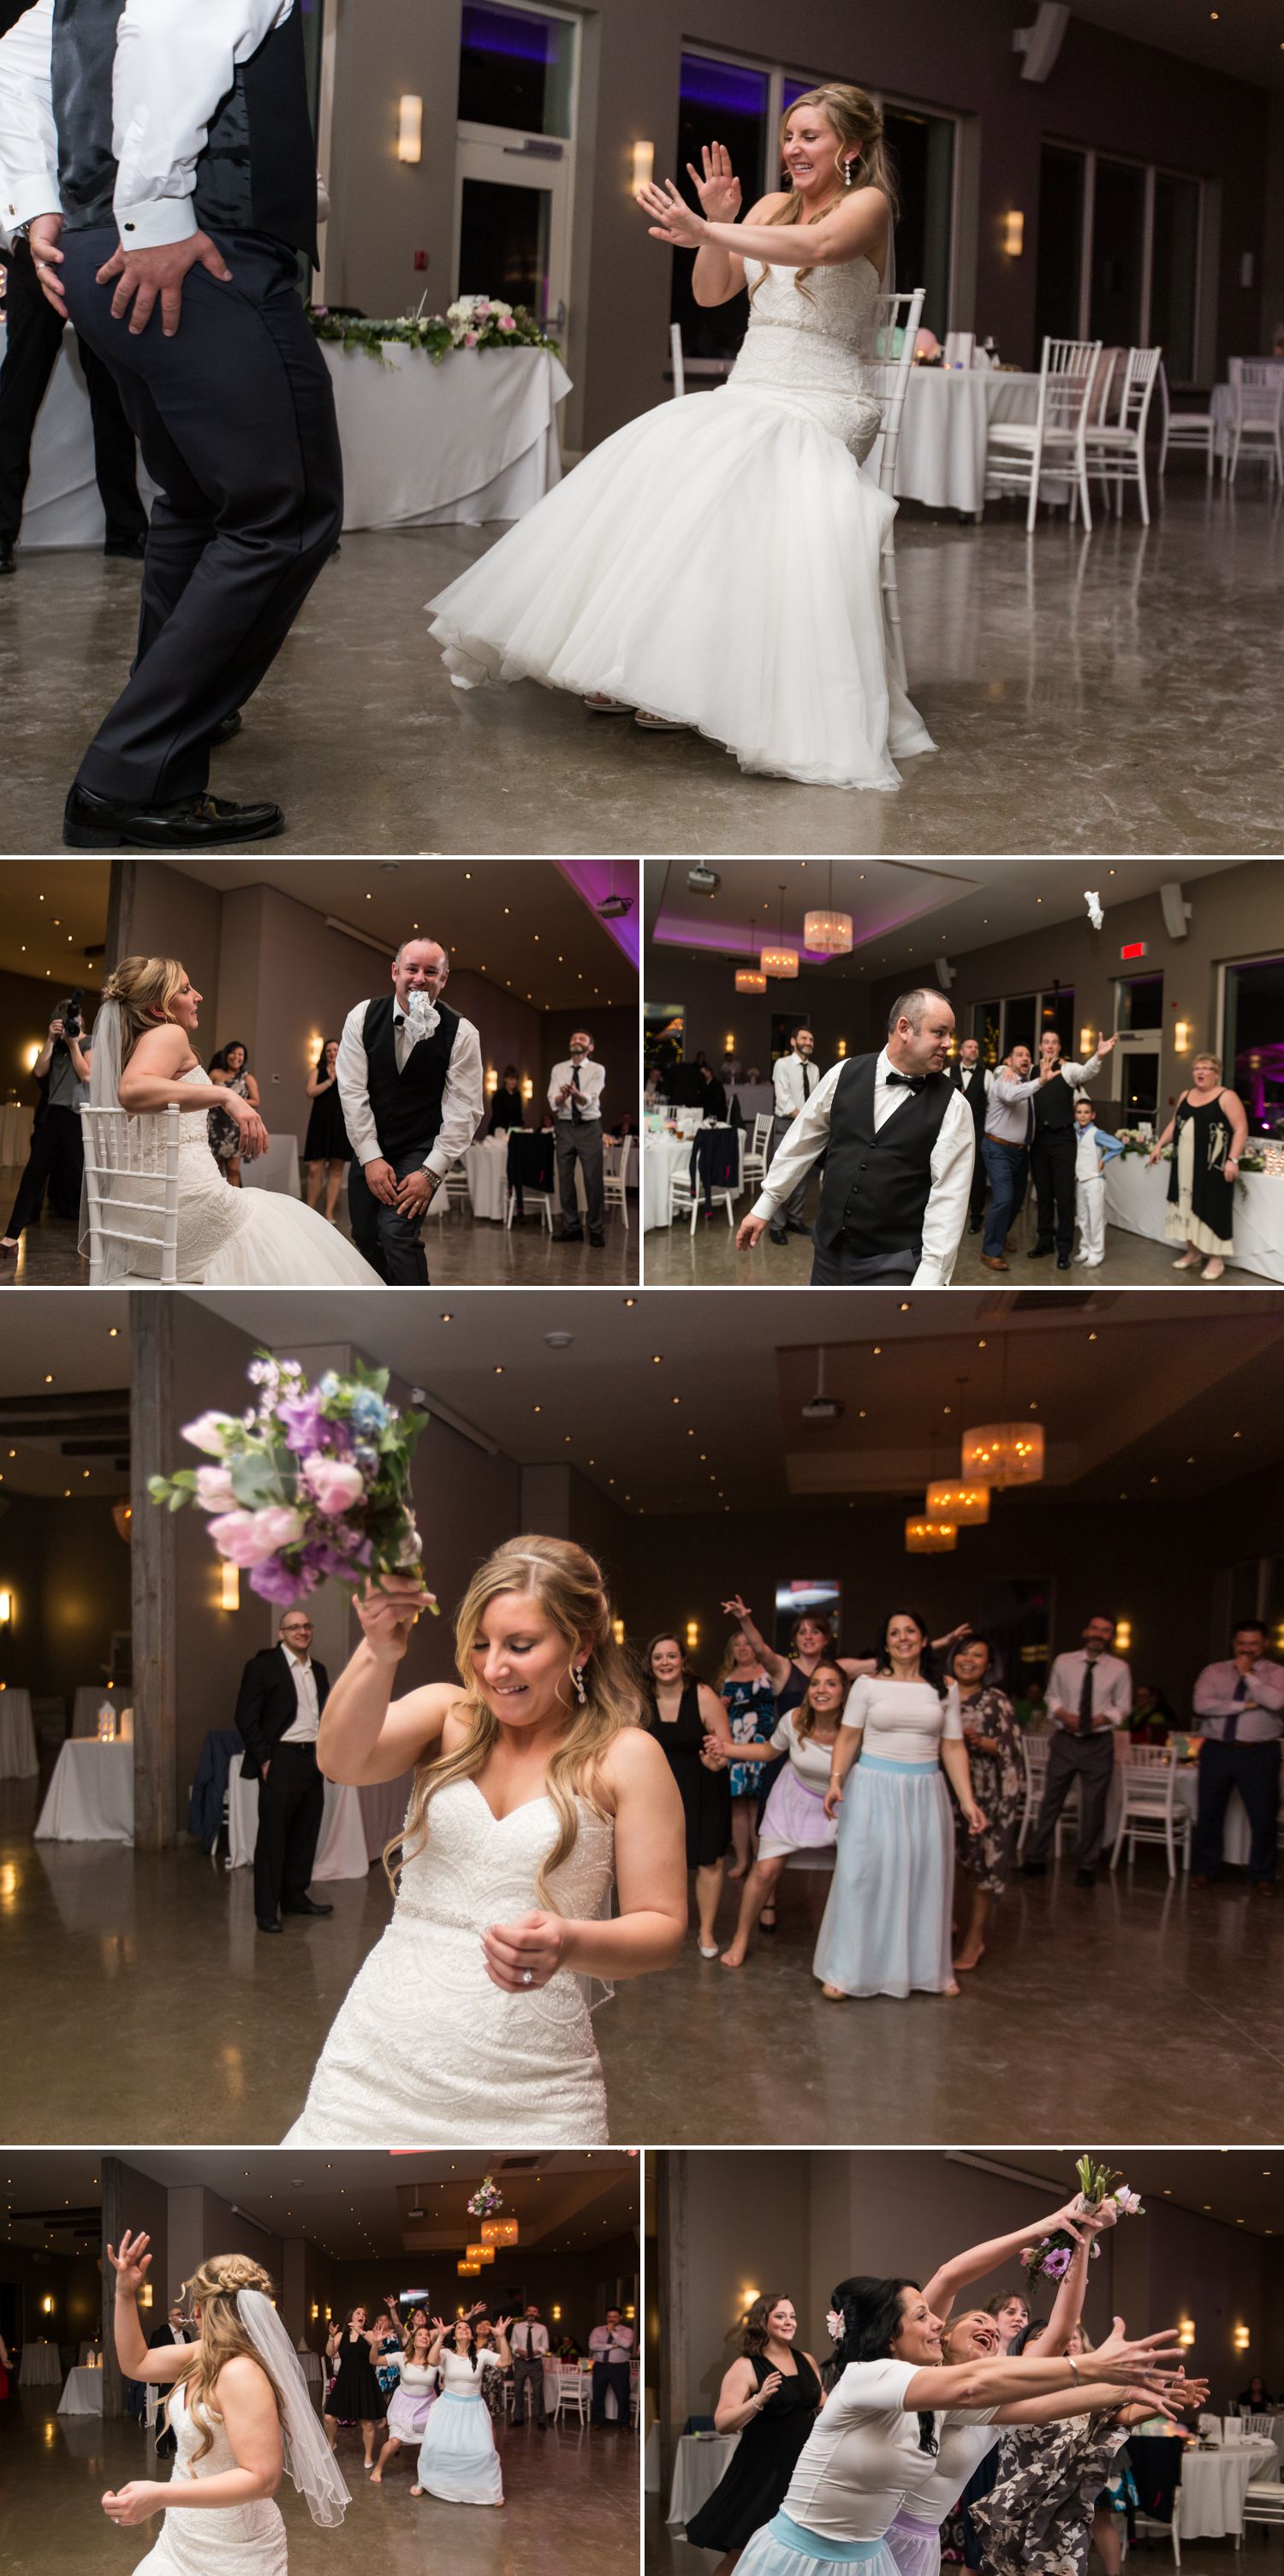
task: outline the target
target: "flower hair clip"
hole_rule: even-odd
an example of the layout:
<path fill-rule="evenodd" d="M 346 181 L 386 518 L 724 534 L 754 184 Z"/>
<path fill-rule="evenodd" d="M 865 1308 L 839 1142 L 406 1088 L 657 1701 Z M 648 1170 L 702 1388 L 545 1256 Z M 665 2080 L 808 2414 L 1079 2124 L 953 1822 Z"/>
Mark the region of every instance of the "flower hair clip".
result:
<path fill-rule="evenodd" d="M 831 2307 L 827 2312 L 825 2320 L 826 2328 L 832 2342 L 836 2344 L 841 2341 L 844 2330 L 844 2323 L 841 2314 Z"/>

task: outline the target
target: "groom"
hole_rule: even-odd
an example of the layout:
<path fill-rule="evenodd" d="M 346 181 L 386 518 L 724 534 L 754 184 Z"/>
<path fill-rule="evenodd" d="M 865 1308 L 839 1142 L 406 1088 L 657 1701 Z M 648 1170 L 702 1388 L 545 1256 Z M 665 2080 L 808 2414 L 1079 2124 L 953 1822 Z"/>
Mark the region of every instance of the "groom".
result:
<path fill-rule="evenodd" d="M 450 970 L 445 946 L 427 937 L 403 942 L 391 964 L 392 992 L 355 1006 L 344 1024 L 336 1067 L 344 1120 L 354 1153 L 349 1176 L 349 1204 L 353 1241 L 387 1284 L 430 1284 L 420 1235 L 427 1209 L 446 1173 L 473 1140 L 484 1112 L 483 1070 L 478 1030 L 441 1000 Z"/>
<path fill-rule="evenodd" d="M 281 1620 L 277 1646 L 254 1655 L 244 1669 L 233 1723 L 246 1745 L 242 1777 L 259 1781 L 259 1818 L 254 1860 L 255 1916 L 261 1932 L 280 1933 L 282 1913 L 319 1916 L 332 1914 L 332 1906 L 313 1902 L 308 1892 L 322 1820 L 324 1785 L 316 1754 L 319 1727 L 329 1688 L 327 1670 L 311 1656 L 313 1624 L 302 1607 L 289 1610 Z"/>

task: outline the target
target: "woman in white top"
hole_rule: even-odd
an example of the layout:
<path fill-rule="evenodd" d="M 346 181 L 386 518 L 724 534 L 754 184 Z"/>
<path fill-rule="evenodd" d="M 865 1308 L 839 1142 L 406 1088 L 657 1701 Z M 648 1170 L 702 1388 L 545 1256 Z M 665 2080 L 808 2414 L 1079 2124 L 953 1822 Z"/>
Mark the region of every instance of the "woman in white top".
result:
<path fill-rule="evenodd" d="M 770 1738 L 762 1744 L 737 1746 L 737 1760 L 765 1762 L 782 1753 L 787 1757 L 768 1794 L 759 1833 L 759 1854 L 743 1888 L 736 1934 L 722 1957 L 723 1967 L 738 1968 L 744 1964 L 752 1929 L 764 1905 L 773 1902 L 778 1881 L 787 1864 L 812 1868 L 833 1866 L 837 1827 L 824 1808 L 832 1757 L 848 1685 L 846 1673 L 836 1660 L 824 1656 L 814 1667 L 801 1702 L 782 1716 Z"/>
<path fill-rule="evenodd" d="M 942 1767 L 972 1832 L 983 1831 L 985 1820 L 973 1797 L 957 1687 L 951 1684 L 944 1700 L 928 1673 L 930 1654 L 926 1627 L 917 1614 L 902 1611 L 886 1620 L 874 1678 L 859 1677 L 849 1695 L 833 1757 L 826 1813 L 838 1819 L 836 1867 L 815 1953 L 814 1970 L 828 1999 L 883 1993 L 905 1998 L 913 1989 L 958 1994 L 952 1963 L 951 1919 L 954 1859 L 952 1815 Z"/>
<path fill-rule="evenodd" d="M 916 2283 L 856 2276 L 837 2286 L 828 2320 L 835 2347 L 831 2391 L 800 2458 L 780 2512 L 750 2542 L 739 2562 L 738 2576 L 827 2576 L 835 2564 L 857 2565 L 871 2576 L 898 2576 L 886 2534 L 909 2494 L 917 2491 L 939 2452 L 941 2410 L 987 2411 L 1079 2386 L 1079 2365 L 1069 2357 L 1016 2362 L 994 2359 L 943 2366 L 940 2321 Z M 1165 2364 L 1177 2364 L 1181 2355 L 1171 2333 L 1128 2342 L 1122 2320 L 1116 2318 L 1113 2333 L 1093 2357 L 1094 2382 L 1163 2391 Z"/>
<path fill-rule="evenodd" d="M 489 2411 L 482 2398 L 487 2373 L 508 2368 L 512 2359 L 506 2333 L 511 2320 L 501 2316 L 494 2320 L 495 2350 L 478 2347 L 471 2321 L 461 2317 L 449 2331 L 441 2319 L 434 2320 L 434 2339 L 429 2351 L 429 2366 L 437 2370 L 439 2395 L 428 2417 L 419 2456 L 418 2475 L 411 2494 L 431 2493 L 446 2502 L 499 2507 L 504 2503 L 500 2465 Z"/>

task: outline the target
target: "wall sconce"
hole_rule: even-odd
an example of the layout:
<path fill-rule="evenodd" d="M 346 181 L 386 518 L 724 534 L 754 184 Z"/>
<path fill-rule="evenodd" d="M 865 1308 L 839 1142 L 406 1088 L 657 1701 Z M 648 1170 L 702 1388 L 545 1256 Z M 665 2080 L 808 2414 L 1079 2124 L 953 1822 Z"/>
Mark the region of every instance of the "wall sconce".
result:
<path fill-rule="evenodd" d="M 306 1061 L 310 1070 L 318 1064 L 324 1044 L 323 1032 L 312 1030 L 305 1041 Z"/>
<path fill-rule="evenodd" d="M 1250 2332 L 1247 2326 L 1237 2325 L 1233 2332 L 1233 2347 L 1236 2352 L 1242 2354 L 1247 2352 L 1250 2347 Z"/>
<path fill-rule="evenodd" d="M 691 1620 L 686 1623 L 685 1638 L 687 1649 L 693 1652 L 698 1648 L 700 1632 L 698 1622 Z"/>
<path fill-rule="evenodd" d="M 562 2311 L 560 2305 L 553 2305 L 550 2311 L 553 2322 L 561 2322 Z"/>
<path fill-rule="evenodd" d="M 145 2282 L 141 2287 L 138 2294 L 138 2305 L 145 2309 L 150 2309 L 153 2304 L 153 2283 Z"/>
<path fill-rule="evenodd" d="M 1126 1618 L 1116 1622 L 1114 1645 L 1114 1651 L 1125 1655 L 1131 1651 L 1133 1642 L 1131 1621 Z"/>
<path fill-rule="evenodd" d="M 1185 2350 L 1194 2346 L 1196 2330 L 1194 2321 L 1184 2315 L 1179 2323 L 1177 2338 L 1179 2346 Z"/>
<path fill-rule="evenodd" d="M 404 164 L 419 164 L 422 154 L 422 126 L 423 106 L 422 97 L 414 94 L 402 94 L 398 103 L 397 159 Z"/>
<path fill-rule="evenodd" d="M 310 2318 L 313 2323 L 317 2322 L 319 2318 L 319 2308 L 318 2303 L 312 2302 L 310 2308 Z"/>
<path fill-rule="evenodd" d="M 1002 236 L 1002 248 L 1005 256 L 1014 259 L 1022 257 L 1024 244 L 1024 213 L 1019 210 L 1008 210 L 1003 217 Z"/>
<path fill-rule="evenodd" d="M 128 1501 L 118 1498 L 112 1505 L 112 1515 L 113 1525 L 119 1538 L 128 1545 L 132 1538 L 132 1507 Z"/>
<path fill-rule="evenodd" d="M 840 1038 L 836 1044 L 836 1054 L 839 1059 L 845 1058 L 847 1054 L 847 1042 L 846 1038 Z"/>
<path fill-rule="evenodd" d="M 497 1092 L 498 1084 L 498 1078 L 497 1069 L 493 1066 L 488 1066 L 485 1075 L 485 1089 L 487 1094 L 493 1095 Z"/>
<path fill-rule="evenodd" d="M 14 1595 L 8 1587 L 0 1589 L 0 1627 L 11 1625 L 14 1614 Z"/>
<path fill-rule="evenodd" d="M 650 141 L 637 140 L 632 144 L 632 191 L 635 195 L 642 189 L 652 185 L 654 172 L 654 144 Z"/>
<path fill-rule="evenodd" d="M 239 1610 L 240 1602 L 239 1579 L 239 1567 L 228 1561 L 223 1561 L 220 1566 L 219 1606 L 223 1611 L 232 1612 Z"/>
<path fill-rule="evenodd" d="M 747 2312 L 759 2298 L 761 2294 L 758 2288 L 754 2286 L 745 2286 L 741 2291 L 742 2307 L 742 2313 Z"/>
<path fill-rule="evenodd" d="M 623 1619 L 617 1618 L 612 1621 L 612 1631 L 615 1643 L 621 1646 L 625 1643 L 625 1625 Z"/>
<path fill-rule="evenodd" d="M 41 2312 L 45 2315 L 52 2315 L 54 2308 L 54 2297 L 48 2293 L 41 2301 Z"/>
<path fill-rule="evenodd" d="M 735 1042 L 733 1032 L 728 1032 L 725 1037 L 724 1044 L 724 1052 L 729 1055 L 734 1054 Z"/>
<path fill-rule="evenodd" d="M 529 1102 L 533 1100 L 533 1079 L 529 1076 L 525 1076 L 521 1084 L 521 1096 L 524 1102 Z"/>
<path fill-rule="evenodd" d="M 41 1052 L 41 1042 L 37 1040 L 30 1043 L 24 1048 L 22 1058 L 25 1068 L 29 1072 L 33 1071 Z"/>
<path fill-rule="evenodd" d="M 636 2316 L 636 2308 L 634 2303 L 628 2303 L 625 2309 L 625 2315 L 628 2320 L 634 2320 Z"/>
<path fill-rule="evenodd" d="M 1085 1025 L 1079 1031 L 1079 1047 L 1081 1059 L 1085 1061 L 1090 1060 L 1095 1044 L 1095 1032 L 1090 1025 Z"/>
<path fill-rule="evenodd" d="M 1183 1019 L 1177 1019 L 1174 1028 L 1174 1046 L 1176 1052 L 1183 1054 L 1189 1050 L 1193 1032 L 1191 1023 Z"/>

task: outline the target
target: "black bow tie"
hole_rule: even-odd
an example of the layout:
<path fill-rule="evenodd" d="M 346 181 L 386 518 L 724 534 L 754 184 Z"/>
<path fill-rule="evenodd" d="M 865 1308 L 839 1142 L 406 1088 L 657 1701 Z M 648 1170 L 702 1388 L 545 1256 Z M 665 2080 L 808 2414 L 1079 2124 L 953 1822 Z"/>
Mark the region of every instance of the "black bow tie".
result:
<path fill-rule="evenodd" d="M 888 1085 L 905 1087 L 915 1092 L 921 1091 L 925 1084 L 926 1076 L 909 1077 L 890 1069 L 887 1076 Z"/>

